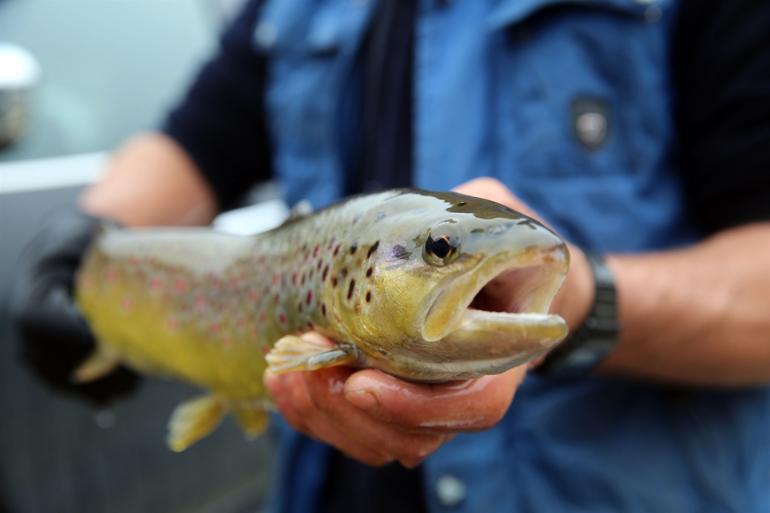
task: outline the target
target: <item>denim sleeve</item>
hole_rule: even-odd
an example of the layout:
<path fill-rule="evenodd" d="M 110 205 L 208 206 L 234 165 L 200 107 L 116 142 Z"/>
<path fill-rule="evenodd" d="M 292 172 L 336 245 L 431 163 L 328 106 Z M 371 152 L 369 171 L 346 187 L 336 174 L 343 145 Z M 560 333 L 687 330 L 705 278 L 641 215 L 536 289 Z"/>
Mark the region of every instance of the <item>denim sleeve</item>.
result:
<path fill-rule="evenodd" d="M 268 180 L 271 175 L 271 160 L 265 119 L 264 94 L 266 75 L 266 59 L 253 48 L 252 36 L 261 1 L 250 0 L 224 33 L 218 50 L 210 60 L 204 64 L 183 99 L 168 115 L 162 130 L 181 145 L 196 164 L 213 190 L 223 210 L 233 206 L 254 182 Z"/>
<path fill-rule="evenodd" d="M 678 100 L 676 112 L 681 144 L 681 158 L 686 190 L 695 219 L 709 232 L 753 221 L 770 220 L 770 38 L 770 3 L 751 0 L 736 0 L 729 2 L 718 0 L 688 0 L 682 4 L 673 53 L 673 73 Z"/>

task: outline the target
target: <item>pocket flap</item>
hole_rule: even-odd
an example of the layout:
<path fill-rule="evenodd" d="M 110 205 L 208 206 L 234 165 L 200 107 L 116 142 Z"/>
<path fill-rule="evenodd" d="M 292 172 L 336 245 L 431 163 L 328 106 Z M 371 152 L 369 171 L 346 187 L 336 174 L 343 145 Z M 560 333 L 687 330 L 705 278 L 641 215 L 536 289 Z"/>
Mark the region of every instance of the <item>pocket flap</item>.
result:
<path fill-rule="evenodd" d="M 636 17 L 643 19 L 649 19 L 652 12 L 658 12 L 667 6 L 670 0 L 500 0 L 492 10 L 487 21 L 491 29 L 496 30 L 521 23 L 533 16 L 547 9 L 563 7 L 571 7 L 591 9 L 600 9 L 614 11 L 620 14 Z"/>

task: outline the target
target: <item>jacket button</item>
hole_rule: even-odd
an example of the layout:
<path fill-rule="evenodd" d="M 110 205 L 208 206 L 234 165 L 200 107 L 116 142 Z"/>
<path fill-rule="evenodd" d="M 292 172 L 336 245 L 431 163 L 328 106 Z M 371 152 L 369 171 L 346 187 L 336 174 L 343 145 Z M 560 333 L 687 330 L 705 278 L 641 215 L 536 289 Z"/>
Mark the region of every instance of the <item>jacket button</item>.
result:
<path fill-rule="evenodd" d="M 264 49 L 269 49 L 274 45 L 277 39 L 277 33 L 275 27 L 270 23 L 262 20 L 256 28 L 255 35 L 256 42 Z"/>
<path fill-rule="evenodd" d="M 460 479 L 450 475 L 444 475 L 439 478 L 436 483 L 436 494 L 439 501 L 444 507 L 453 507 L 458 505 L 465 499 L 467 491 L 466 486 Z"/>

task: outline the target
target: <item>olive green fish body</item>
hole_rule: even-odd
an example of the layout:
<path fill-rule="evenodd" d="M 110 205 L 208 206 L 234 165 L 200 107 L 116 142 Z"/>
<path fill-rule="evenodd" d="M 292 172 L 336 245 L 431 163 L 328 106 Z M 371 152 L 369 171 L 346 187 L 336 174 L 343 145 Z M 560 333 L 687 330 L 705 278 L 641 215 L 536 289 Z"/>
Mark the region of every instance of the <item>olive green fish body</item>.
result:
<path fill-rule="evenodd" d="M 275 230 L 249 237 L 222 234 L 206 229 L 163 229 L 107 230 L 96 240 L 78 275 L 77 302 L 99 341 L 99 350 L 76 373 L 76 380 L 92 380 L 121 362 L 142 372 L 176 377 L 211 391 L 212 396 L 180 407 L 172 419 L 170 444 L 179 451 L 209 432 L 225 411 L 232 411 L 250 434 L 263 429 L 267 400 L 261 378 L 268 364 L 273 371 L 305 370 L 338 364 L 376 367 L 408 379 L 436 382 L 502 371 L 539 355 L 566 335 L 563 320 L 546 312 L 567 270 L 568 256 L 563 242 L 539 223 L 495 203 L 450 193 L 399 190 L 357 197 L 312 214 L 293 218 Z M 483 311 L 472 307 L 480 290 L 502 272 L 512 275 L 519 291 L 508 295 L 510 314 Z M 293 336 L 312 329 L 342 343 L 336 348 L 314 347 Z"/>

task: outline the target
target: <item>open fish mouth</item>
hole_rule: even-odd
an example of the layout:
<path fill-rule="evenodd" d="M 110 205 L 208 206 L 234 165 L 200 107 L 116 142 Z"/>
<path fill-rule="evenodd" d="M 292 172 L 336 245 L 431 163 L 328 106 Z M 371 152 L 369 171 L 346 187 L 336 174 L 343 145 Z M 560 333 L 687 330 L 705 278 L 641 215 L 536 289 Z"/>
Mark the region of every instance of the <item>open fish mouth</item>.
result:
<path fill-rule="evenodd" d="M 432 350 L 440 353 L 446 371 L 469 376 L 498 373 L 526 362 L 542 354 L 562 340 L 568 332 L 565 322 L 560 316 L 547 312 L 565 277 L 569 261 L 568 250 L 563 243 L 546 248 L 532 247 L 515 254 L 505 253 L 485 259 L 471 272 L 442 284 L 426 314 L 422 333 L 424 341 L 433 342 Z"/>

